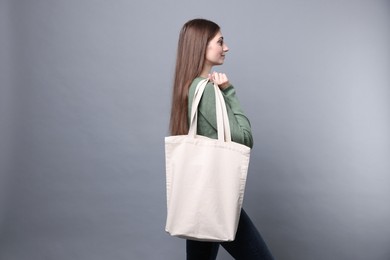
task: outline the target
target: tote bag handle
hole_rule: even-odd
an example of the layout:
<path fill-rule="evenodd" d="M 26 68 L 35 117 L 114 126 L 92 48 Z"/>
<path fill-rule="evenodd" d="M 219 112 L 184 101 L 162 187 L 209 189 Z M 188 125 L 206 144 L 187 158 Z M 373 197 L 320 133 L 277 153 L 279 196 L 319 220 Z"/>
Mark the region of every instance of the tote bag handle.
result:
<path fill-rule="evenodd" d="M 228 116 L 225 101 L 223 97 L 222 93 L 218 86 L 214 82 L 213 85 L 215 94 L 216 112 L 217 126 L 218 140 L 222 142 L 231 142 L 231 134 Z M 208 79 L 201 80 L 197 85 L 193 99 L 191 110 L 190 124 L 188 136 L 195 138 L 197 131 L 197 125 L 198 107 L 206 86 L 209 81 Z"/>

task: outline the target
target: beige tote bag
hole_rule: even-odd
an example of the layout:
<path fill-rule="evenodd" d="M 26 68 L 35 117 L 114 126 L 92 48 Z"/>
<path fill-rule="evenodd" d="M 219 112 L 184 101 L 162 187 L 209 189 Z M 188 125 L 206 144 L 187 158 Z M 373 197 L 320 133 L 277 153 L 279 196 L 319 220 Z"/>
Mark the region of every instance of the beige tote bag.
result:
<path fill-rule="evenodd" d="M 208 80 L 202 80 L 197 86 L 192 105 L 190 126 L 188 135 L 182 135 L 165 137 L 166 175 L 167 207 L 167 218 L 165 230 L 171 235 L 187 239 L 203 241 L 234 241 L 242 205 L 250 156 L 250 147 L 231 141 L 230 129 L 225 102 L 221 92 L 216 84 L 214 85 L 216 100 L 216 106 L 218 133 L 218 139 L 213 139 L 196 134 L 198 106 Z"/>

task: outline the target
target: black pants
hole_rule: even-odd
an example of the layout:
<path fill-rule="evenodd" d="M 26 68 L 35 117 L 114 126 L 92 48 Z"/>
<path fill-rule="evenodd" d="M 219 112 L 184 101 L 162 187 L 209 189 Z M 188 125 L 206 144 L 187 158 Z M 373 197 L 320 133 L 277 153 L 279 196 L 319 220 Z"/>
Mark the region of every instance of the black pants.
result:
<path fill-rule="evenodd" d="M 216 260 L 217 255 L 220 244 L 234 259 L 243 260 L 272 260 L 273 258 L 270 252 L 260 234 L 244 210 L 241 210 L 241 213 L 235 240 L 231 242 L 224 242 L 220 243 L 216 242 L 207 242 L 190 240 L 186 240 L 187 260 Z"/>

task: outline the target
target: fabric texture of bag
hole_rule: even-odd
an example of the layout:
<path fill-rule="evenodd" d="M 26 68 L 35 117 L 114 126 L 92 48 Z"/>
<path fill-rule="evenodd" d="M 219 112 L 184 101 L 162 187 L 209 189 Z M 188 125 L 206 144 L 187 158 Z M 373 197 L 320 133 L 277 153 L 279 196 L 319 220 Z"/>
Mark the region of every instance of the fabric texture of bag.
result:
<path fill-rule="evenodd" d="M 171 235 L 182 238 L 203 241 L 233 241 L 236 233 L 243 200 L 251 150 L 249 147 L 231 141 L 230 127 L 224 98 L 218 86 L 214 84 L 216 104 L 218 139 L 213 139 L 203 136 L 197 135 L 197 122 L 198 106 L 208 81 L 207 79 L 199 82 L 196 88 L 191 110 L 189 134 L 165 137 L 166 178 L 167 204 L 167 217 L 165 230 Z"/>

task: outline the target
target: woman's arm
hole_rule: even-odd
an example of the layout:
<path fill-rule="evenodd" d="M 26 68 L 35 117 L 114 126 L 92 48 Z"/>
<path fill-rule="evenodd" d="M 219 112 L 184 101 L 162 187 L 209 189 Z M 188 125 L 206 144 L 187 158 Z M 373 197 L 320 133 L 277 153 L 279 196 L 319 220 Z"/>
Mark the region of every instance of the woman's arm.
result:
<path fill-rule="evenodd" d="M 253 148 L 253 141 L 250 123 L 248 119 L 245 115 L 238 101 L 234 87 L 230 83 L 229 86 L 223 89 L 222 92 L 225 100 L 231 131 L 232 141 L 243 144 L 249 147 Z M 209 82 L 206 87 L 199 105 L 198 134 L 214 138 L 216 138 L 217 134 L 216 112 L 215 103 L 215 96 L 213 83 Z"/>
<path fill-rule="evenodd" d="M 249 119 L 245 116 L 244 112 L 241 107 L 236 94 L 235 88 L 231 84 L 229 87 L 225 88 L 222 92 L 225 99 L 225 103 L 226 103 L 229 120 L 231 130 L 232 140 L 236 142 L 241 143 L 252 148 L 253 146 L 253 139 L 251 131 L 251 127 Z"/>

